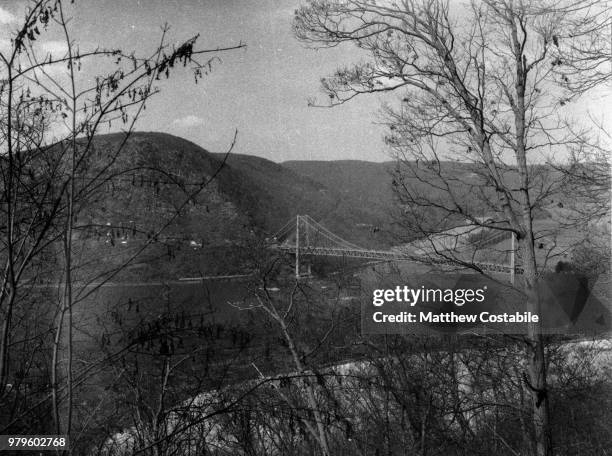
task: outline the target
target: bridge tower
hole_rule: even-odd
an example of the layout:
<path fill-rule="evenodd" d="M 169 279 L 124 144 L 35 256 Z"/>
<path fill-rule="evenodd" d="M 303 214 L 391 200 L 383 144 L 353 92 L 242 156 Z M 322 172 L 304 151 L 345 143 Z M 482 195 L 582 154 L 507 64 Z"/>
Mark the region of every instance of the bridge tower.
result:
<path fill-rule="evenodd" d="M 295 261 L 295 275 L 296 279 L 301 279 L 300 268 L 300 243 L 301 237 L 305 239 L 305 246 L 306 248 L 310 247 L 310 239 L 307 219 L 303 216 L 297 215 L 296 218 L 296 226 Z M 307 271 L 306 275 L 309 276 L 311 275 L 311 265 L 309 262 L 307 265 Z M 302 224 L 302 230 L 300 230 L 300 224 Z"/>
<path fill-rule="evenodd" d="M 300 236 L 300 215 L 296 215 L 296 233 L 295 256 L 295 275 L 296 279 L 300 278 L 299 262 L 300 244 L 299 246 Z"/>

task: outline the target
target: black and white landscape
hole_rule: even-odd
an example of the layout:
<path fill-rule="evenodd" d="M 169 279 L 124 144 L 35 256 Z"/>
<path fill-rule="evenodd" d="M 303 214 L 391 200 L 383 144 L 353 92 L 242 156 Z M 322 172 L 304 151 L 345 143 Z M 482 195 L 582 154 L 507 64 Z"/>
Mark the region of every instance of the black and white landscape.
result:
<path fill-rule="evenodd" d="M 429 0 L 183 0 L 7 0 L 0 5 L 0 451 L 17 454 L 197 456 L 202 455 L 463 455 L 604 455 L 612 452 L 612 367 L 610 159 L 612 5 L 607 1 Z"/>

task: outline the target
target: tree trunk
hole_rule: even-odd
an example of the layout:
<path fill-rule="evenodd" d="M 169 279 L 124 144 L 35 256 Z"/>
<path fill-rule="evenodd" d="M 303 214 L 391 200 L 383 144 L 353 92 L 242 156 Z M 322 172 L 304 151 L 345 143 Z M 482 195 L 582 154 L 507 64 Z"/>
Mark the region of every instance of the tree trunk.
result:
<path fill-rule="evenodd" d="M 535 453 L 538 456 L 552 456 L 553 452 L 549 418 L 549 405 L 546 374 L 547 370 L 543 338 L 541 333 L 541 309 L 537 273 L 535 266 L 535 253 L 533 249 L 533 244 L 529 238 L 523 241 L 525 291 L 527 295 L 527 310 L 540 316 L 540 323 L 529 323 L 528 327 L 527 354 L 528 374 L 524 379 L 531 394 Z"/>

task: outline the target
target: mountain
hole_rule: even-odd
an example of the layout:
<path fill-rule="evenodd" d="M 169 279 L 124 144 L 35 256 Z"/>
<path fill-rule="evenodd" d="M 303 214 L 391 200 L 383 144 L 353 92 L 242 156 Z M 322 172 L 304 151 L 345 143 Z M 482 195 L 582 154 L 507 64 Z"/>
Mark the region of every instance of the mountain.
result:
<path fill-rule="evenodd" d="M 168 134 L 147 132 L 132 134 L 127 143 L 128 159 L 124 166 L 134 166 L 145 169 L 162 170 L 166 174 L 197 181 L 206 176 L 215 176 L 196 203 L 207 205 L 206 214 L 199 214 L 207 220 L 199 219 L 199 228 L 190 223 L 181 228 L 200 236 L 210 233 L 197 233 L 204 226 L 209 226 L 222 215 L 231 215 L 236 219 L 234 223 L 246 232 L 253 231 L 264 236 L 272 235 L 297 215 L 309 215 L 332 231 L 350 241 L 371 244 L 368 228 L 378 222 L 378 213 L 382 213 L 380 202 L 375 196 L 367 200 L 348 198 L 349 191 L 344 188 L 334 187 L 284 165 L 259 157 L 232 153 L 227 157 L 223 154 L 211 153 L 191 142 Z M 113 150 L 121 139 L 121 135 L 104 135 L 96 138 L 96 146 L 105 150 Z M 166 180 L 160 173 L 156 178 L 148 176 L 149 185 L 156 187 L 155 179 Z M 224 209 L 220 215 L 221 208 L 211 206 L 223 202 Z M 222 226 L 221 231 L 229 235 L 232 231 Z M 337 168 L 342 170 L 342 163 L 338 163 Z M 137 185 L 141 178 L 135 176 Z"/>
<path fill-rule="evenodd" d="M 187 140 L 164 133 L 134 132 L 124 143 L 124 134 L 101 135 L 94 138 L 92 151 L 80 165 L 76 175 L 81 177 L 77 193 L 82 196 L 77 203 L 79 224 L 77 231 L 85 261 L 83 277 L 98 267 L 102 258 L 106 269 L 121 265 L 133 254 L 136 258 L 122 276 L 127 279 L 142 278 L 179 277 L 236 272 L 245 267 L 241 244 L 270 236 L 298 215 L 309 215 L 335 233 L 349 241 L 365 247 L 374 248 L 389 245 L 388 239 L 373 229 L 384 215 L 383 204 L 375 198 L 354 198 L 348 189 L 329 185 L 283 165 L 259 157 L 236 154 L 225 155 L 212 153 Z M 90 177 L 102 173 L 104 181 L 92 192 Z M 154 243 L 142 254 L 134 255 L 147 242 Z M 58 151 L 65 152 L 59 144 Z"/>
<path fill-rule="evenodd" d="M 379 184 L 383 196 L 373 195 L 364 196 L 363 187 L 358 188 L 358 196 L 354 197 L 348 180 L 336 186 L 333 181 L 334 172 L 329 172 L 324 162 L 314 162 L 311 169 L 295 165 L 296 162 L 278 164 L 259 157 L 237 154 L 233 154 L 228 157 L 225 168 L 220 174 L 221 181 L 228 179 L 236 183 L 226 190 L 256 225 L 269 233 L 273 233 L 297 215 L 309 215 L 335 233 L 349 241 L 366 246 L 376 247 L 388 244 L 388 238 L 372 233 L 387 217 L 391 194 L 383 190 L 385 183 Z M 339 172 L 343 169 L 343 162 L 333 162 L 335 170 Z M 215 155 L 220 160 L 222 155 Z"/>
<path fill-rule="evenodd" d="M 83 233 L 83 239 L 99 243 L 104 241 L 104 249 L 121 245 L 127 253 L 115 256 L 100 250 L 98 257 L 117 258 L 117 264 L 124 260 L 129 251 L 128 245 L 136 246 L 153 237 L 161 230 L 159 245 L 150 251 L 134 269 L 143 268 L 148 271 L 139 275 L 165 275 L 176 276 L 226 273 L 243 263 L 237 250 L 246 240 L 269 237 L 298 215 L 308 215 L 344 239 L 366 248 L 386 248 L 397 243 L 401 228 L 396 224 L 398 208 L 393 190 L 393 174 L 398 164 L 344 160 L 340 161 L 293 161 L 277 163 L 252 155 L 211 153 L 187 140 L 164 133 L 136 132 L 129 137 L 120 155 L 115 152 L 125 139 L 121 133 L 95 137 L 93 154 L 80 172 L 88 175 L 102 171 L 109 177 L 103 188 L 82 201 L 80 210 L 81 224 L 91 227 Z M 461 163 L 445 164 L 459 190 L 467 193 L 478 187 L 475 181 L 479 178 L 470 165 Z M 422 193 L 431 192 L 430 185 L 412 178 L 409 183 Z M 435 212 L 429 211 L 424 214 L 433 224 L 437 223 Z"/>
<path fill-rule="evenodd" d="M 394 194 L 392 188 L 392 173 L 395 168 L 395 163 L 391 162 L 380 163 L 352 160 L 339 160 L 337 161 L 292 161 L 282 162 L 283 166 L 301 175 L 309 178 L 323 185 L 338 195 L 343 205 L 359 208 L 363 215 L 361 220 L 357 222 L 356 228 L 365 224 L 370 227 L 372 232 L 380 233 L 379 237 L 389 240 L 393 240 L 394 224 L 394 213 L 397 209 L 394 200 Z"/>
<path fill-rule="evenodd" d="M 85 253 L 84 276 L 90 276 L 92 270 L 111 270 L 124 264 L 129 258 L 135 257 L 116 279 L 134 279 L 145 280 L 233 272 L 241 262 L 237 245 L 253 236 L 255 229 L 249 216 L 242 211 L 238 185 L 240 177 L 225 169 L 222 175 L 223 164 L 217 157 L 191 142 L 168 134 L 136 132 L 131 134 L 123 146 L 124 134 L 96 135 L 87 161 L 78 172 L 84 177 L 76 193 L 85 195 L 78 202 L 79 222 L 77 232 Z M 89 177 L 98 174 L 104 176 L 95 190 L 88 193 L 84 190 L 91 185 Z M 138 252 L 147 242 L 151 244 L 144 252 Z"/>
<path fill-rule="evenodd" d="M 362 207 L 344 204 L 339 192 L 282 165 L 256 156 L 233 154 L 226 157 L 222 154 L 211 153 L 189 141 L 164 133 L 138 132 L 131 135 L 109 173 L 122 176 L 111 178 L 110 192 L 102 198 L 106 204 L 97 209 L 99 214 L 126 218 L 129 212 L 141 220 L 151 217 L 151 206 L 167 206 L 168 210 L 176 207 L 183 197 L 196 190 L 195 183 L 210 179 L 208 185 L 194 200 L 192 206 L 203 210 L 191 210 L 198 213 L 198 222 L 182 220 L 181 231 L 195 236 L 210 235 L 211 224 L 216 220 L 227 218 L 234 220 L 234 225 L 247 232 L 253 231 L 262 235 L 271 235 L 296 216 L 308 214 L 339 234 L 351 236 L 352 225 L 365 216 Z M 96 136 L 94 143 L 98 156 L 110 156 L 124 138 L 121 134 Z M 227 235 L 231 233 L 230 220 L 226 220 L 226 225 L 220 230 Z M 107 165 L 103 163 L 89 167 L 97 170 Z"/>
<path fill-rule="evenodd" d="M 282 163 L 283 166 L 323 184 L 329 188 L 334 189 L 346 198 L 362 202 L 366 207 L 378 205 L 388 206 L 393 198 L 391 183 L 392 179 L 391 173 L 396 165 L 392 162 L 379 163 L 354 160 L 339 160 L 335 161 L 287 161 Z M 369 191 L 364 192 L 365 188 Z"/>

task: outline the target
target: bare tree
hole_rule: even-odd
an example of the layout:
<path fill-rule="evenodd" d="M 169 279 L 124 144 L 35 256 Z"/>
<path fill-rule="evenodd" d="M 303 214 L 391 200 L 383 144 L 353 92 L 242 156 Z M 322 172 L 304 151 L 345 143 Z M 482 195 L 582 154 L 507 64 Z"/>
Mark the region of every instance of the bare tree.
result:
<path fill-rule="evenodd" d="M 540 163 L 553 154 L 567 154 L 568 149 L 584 143 L 585 137 L 568 128 L 559 111 L 580 92 L 607 78 L 606 62 L 610 54 L 610 21 L 608 5 L 595 2 L 529 2 L 491 1 L 456 3 L 437 1 L 405 1 L 382 3 L 371 1 L 351 0 L 343 1 L 312 1 L 297 11 L 294 24 L 296 36 L 312 46 L 334 46 L 349 42 L 360 48 L 369 59 L 350 67 L 342 68 L 321 83 L 333 107 L 363 94 L 401 92 L 401 102 L 387 105 L 384 110 L 390 133 L 387 141 L 400 160 L 395 185 L 413 231 L 431 241 L 430 253 L 483 272 L 473 257 L 436 243 L 435 234 L 462 225 L 468 230 L 488 229 L 516 236 L 524 273 L 519 285 L 528 302 L 528 310 L 539 314 L 542 305 L 537 286 L 549 255 L 543 257 L 537 252 L 540 234 L 533 221 L 561 186 L 562 178 Z M 530 324 L 526 341 L 528 366 L 525 386 L 531 395 L 535 454 L 552 455 L 546 359 L 540 324 Z"/>
<path fill-rule="evenodd" d="M 217 171 L 190 183 L 172 181 L 181 194 L 176 200 L 173 214 L 153 229 L 153 234 L 136 249 L 106 270 L 88 264 L 86 250 L 97 251 L 97 245 L 83 241 L 88 233 L 108 228 L 94 213 L 107 187 L 143 171 L 139 165 L 130 162 L 129 137 L 147 102 L 161 90 L 161 80 L 188 71 L 198 81 L 211 71 L 219 53 L 243 47 L 243 43 L 214 49 L 197 48 L 198 35 L 178 44 L 169 44 L 167 25 L 162 30 L 159 42 L 149 54 L 141 55 L 119 49 L 81 49 L 71 32 L 69 6 L 60 0 L 37 0 L 29 2 L 23 21 L 14 32 L 10 49 L 0 53 L 1 176 L 2 180 L 1 238 L 2 280 L 0 296 L 0 402 L 11 412 L 2 416 L 2 429 L 12 429 L 23 424 L 23 417 L 43 404 L 51 404 L 54 432 L 70 434 L 73 426 L 74 391 L 92 369 L 90 365 L 76 373 L 74 364 L 73 313 L 75 306 L 116 275 L 156 241 L 160 235 L 215 177 Z M 42 387 L 40 395 L 18 404 L 25 397 L 14 389 L 16 368 L 20 377 L 37 374 L 41 364 L 49 366 L 50 383 Z M 39 44 L 53 29 L 62 34 L 65 50 L 55 54 L 42 53 Z M 102 152 L 96 135 L 114 123 L 120 125 L 121 139 Z M 43 288 L 60 290 L 55 307 L 45 308 L 40 297 Z M 79 77 L 84 66 L 89 71 L 97 66 L 109 69 L 93 79 Z M 168 176 L 168 169 L 148 166 L 146 172 Z M 32 345 L 36 340 L 35 351 L 20 351 Z"/>

